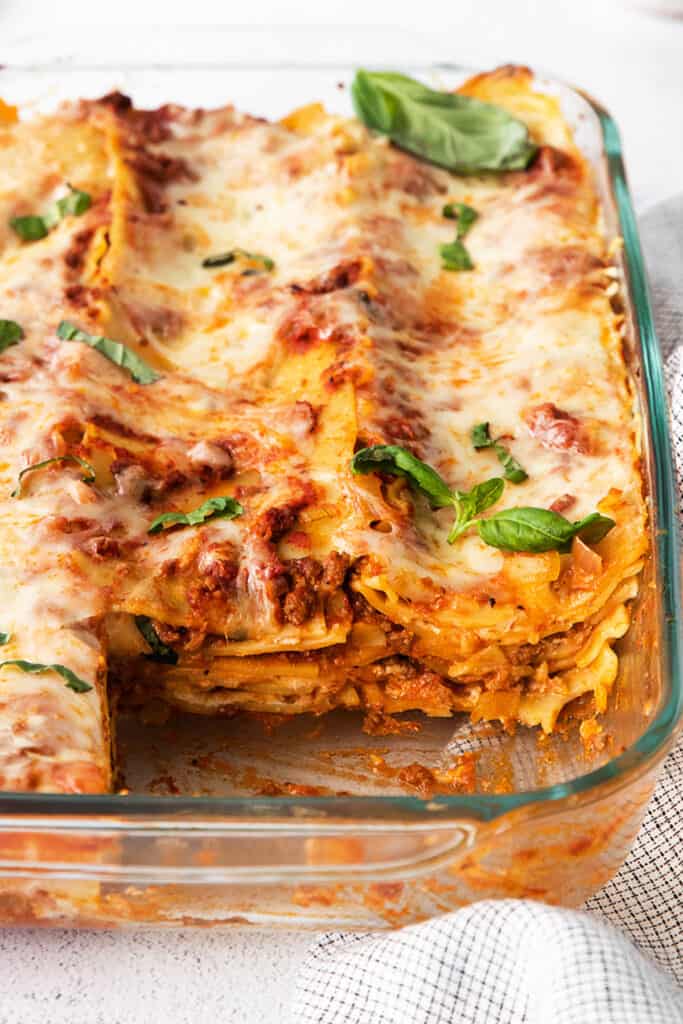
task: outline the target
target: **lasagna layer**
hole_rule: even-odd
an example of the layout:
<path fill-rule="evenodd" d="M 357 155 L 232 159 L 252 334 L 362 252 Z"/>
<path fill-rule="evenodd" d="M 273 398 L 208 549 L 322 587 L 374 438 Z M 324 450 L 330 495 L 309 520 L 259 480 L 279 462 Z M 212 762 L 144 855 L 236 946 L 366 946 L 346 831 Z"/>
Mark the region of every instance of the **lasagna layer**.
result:
<path fill-rule="evenodd" d="M 138 111 L 120 94 L 61 108 L 54 116 L 23 122 L 0 106 L 0 317 L 20 324 L 24 337 L 0 354 L 0 457 L 5 643 L 0 678 L 0 787 L 98 791 L 111 785 L 106 676 L 188 710 L 213 715 L 241 709 L 295 713 L 345 707 L 392 713 L 414 709 L 553 728 L 564 705 L 587 693 L 602 711 L 619 670 L 613 642 L 625 632 L 647 543 L 634 405 L 622 353 L 622 324 L 612 302 L 616 275 L 606 244 L 595 185 L 554 98 L 540 94 L 524 69 L 507 68 L 469 81 L 461 91 L 505 108 L 526 123 L 539 151 L 528 170 L 458 177 L 399 150 L 355 120 L 329 115 L 315 103 L 274 124 L 227 109 Z M 600 543 L 534 554 L 490 547 L 472 530 L 449 545 L 450 511 L 435 511 L 400 478 L 352 473 L 354 451 L 377 444 L 399 445 L 436 469 L 460 493 L 501 472 L 494 450 L 474 450 L 471 429 L 484 420 L 524 467 L 527 479 L 507 486 L 495 510 L 523 506 L 557 510 L 575 521 L 597 510 L 616 523 Z M 91 196 L 88 210 L 62 219 L 43 238 L 23 242 L 8 222 L 41 211 L 68 185 Z M 456 273 L 443 267 L 440 252 L 455 230 L 442 208 L 462 202 L 479 214 L 466 239 L 474 269 Z M 212 499 L 239 501 L 240 514 L 155 526 L 160 516 L 189 514 Z M 140 381 L 91 342 L 100 336 L 115 341 L 155 373 Z M 66 666 L 92 689 L 76 693 L 50 665 Z M 69 338 L 56 328 L 64 320 L 84 334 Z M 17 661 L 45 666 L 28 673 Z"/>

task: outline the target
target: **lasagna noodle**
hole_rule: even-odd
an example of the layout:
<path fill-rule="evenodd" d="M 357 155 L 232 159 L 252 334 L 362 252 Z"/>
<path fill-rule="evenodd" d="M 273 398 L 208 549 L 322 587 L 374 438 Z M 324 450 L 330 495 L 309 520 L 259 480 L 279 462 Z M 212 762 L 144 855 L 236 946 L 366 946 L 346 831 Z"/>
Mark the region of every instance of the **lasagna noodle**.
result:
<path fill-rule="evenodd" d="M 506 108 L 527 122 L 540 152 L 528 171 L 462 177 L 434 168 L 372 136 L 357 121 L 331 116 L 315 104 L 274 125 L 232 110 L 193 111 L 173 106 L 138 112 L 119 94 L 63 109 L 52 118 L 0 125 L 0 141 L 7 158 L 0 174 L 0 314 L 23 325 L 26 339 L 2 354 L 0 482 L 9 495 L 23 466 L 57 455 L 77 455 L 96 468 L 96 486 L 84 484 L 75 465 L 54 465 L 27 477 L 22 499 L 7 499 L 3 511 L 15 534 L 4 577 L 12 638 L 9 657 L 79 666 L 93 691 L 71 694 L 57 677 L 0 669 L 0 683 L 20 710 L 52 702 L 65 722 L 63 739 L 25 742 L 6 781 L 18 788 L 107 788 L 110 780 L 105 678 L 108 672 L 144 700 L 151 692 L 190 711 L 215 715 L 241 709 L 294 713 L 342 707 L 489 718 L 552 729 L 564 705 L 587 692 L 602 711 L 618 670 L 613 644 L 624 631 L 647 543 L 632 398 L 621 349 L 621 323 L 609 299 L 615 287 L 594 182 L 555 100 L 536 91 L 527 71 L 507 68 L 469 81 L 463 91 Z M 351 474 L 353 450 L 375 443 L 403 444 L 463 492 L 500 470 L 493 453 L 472 450 L 470 429 L 487 419 L 529 473 L 525 483 L 507 486 L 499 507 L 563 505 L 574 520 L 598 509 L 618 524 L 591 552 L 504 553 L 469 535 L 448 546 L 448 510 L 432 511 L 401 482 Z M 67 218 L 43 240 L 22 244 L 6 226 L 10 217 L 43 208 L 69 181 L 94 197 L 86 215 Z M 161 374 L 153 385 L 141 386 L 90 347 L 54 337 L 61 318 L 124 343 Z M 452 239 L 453 223 L 441 215 L 445 202 L 471 204 L 480 216 L 466 239 L 475 269 L 455 274 L 442 269 L 438 247 Z M 217 495 L 239 499 L 241 516 L 149 535 L 148 527 L 161 512 L 189 511 Z M 176 666 L 150 661 L 140 616 L 177 655 Z M 88 781 L 65 781 L 53 766 L 62 761 L 95 766 Z M 206 257 L 234 253 L 219 266 L 205 267 Z M 66 132 L 77 160 L 55 140 Z"/>

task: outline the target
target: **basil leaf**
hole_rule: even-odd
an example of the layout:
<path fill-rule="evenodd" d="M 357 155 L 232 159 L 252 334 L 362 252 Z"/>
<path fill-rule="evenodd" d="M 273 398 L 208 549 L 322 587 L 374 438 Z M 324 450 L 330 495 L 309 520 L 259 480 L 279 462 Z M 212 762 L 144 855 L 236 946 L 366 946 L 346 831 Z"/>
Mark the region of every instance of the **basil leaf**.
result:
<path fill-rule="evenodd" d="M 17 485 L 11 493 L 10 497 L 18 497 L 21 491 L 23 478 L 26 474 L 45 467 L 52 464 L 68 462 L 79 464 L 84 471 L 82 478 L 83 482 L 92 483 L 96 480 L 96 473 L 94 467 L 85 460 L 75 455 L 68 454 L 63 456 L 52 457 L 31 465 L 23 469 L 19 474 L 17 481 Z"/>
<path fill-rule="evenodd" d="M 8 320 L 0 319 L 0 352 L 4 351 L 9 347 L 19 342 L 23 337 L 23 331 L 20 325 L 14 321 Z"/>
<path fill-rule="evenodd" d="M 160 532 L 166 527 L 175 525 L 190 526 L 198 525 L 212 518 L 226 518 L 231 519 L 242 515 L 244 510 L 241 504 L 232 498 L 228 497 L 214 497 L 206 501 L 196 509 L 188 513 L 163 513 L 154 520 L 146 532 L 153 534 Z"/>
<path fill-rule="evenodd" d="M 493 446 L 499 461 L 503 467 L 504 473 L 504 478 L 509 481 L 518 484 L 523 483 L 528 477 L 528 475 L 521 465 L 512 455 L 506 447 L 497 440 Z"/>
<path fill-rule="evenodd" d="M 472 443 L 475 449 L 493 448 L 499 461 L 504 466 L 504 476 L 506 480 L 519 484 L 528 479 L 528 475 L 521 465 L 512 455 L 500 439 L 491 439 L 488 421 L 477 425 L 472 429 L 471 436 Z"/>
<path fill-rule="evenodd" d="M 500 478 L 491 478 L 489 480 L 477 485 L 469 492 L 463 495 L 458 492 L 456 492 L 460 500 L 466 500 L 471 510 L 471 515 L 477 515 L 486 510 L 498 501 L 502 495 L 504 490 L 504 481 Z"/>
<path fill-rule="evenodd" d="M 457 235 L 458 239 L 463 239 L 479 215 L 475 209 L 464 203 L 447 203 L 442 210 L 442 214 L 445 218 L 457 221 Z"/>
<path fill-rule="evenodd" d="M 528 552 L 567 551 L 574 536 L 578 535 L 588 543 L 598 543 L 615 525 L 614 521 L 595 512 L 574 524 L 551 510 L 529 507 L 521 507 L 504 510 L 478 522 L 478 533 L 485 543 L 503 550 Z"/>
<path fill-rule="evenodd" d="M 106 337 L 91 335 L 79 329 L 69 321 L 61 321 L 57 329 L 57 336 L 62 340 L 83 342 L 98 351 L 115 364 L 128 371 L 133 379 L 137 382 L 144 385 L 153 383 L 160 379 L 160 375 L 134 352 L 121 343 Z"/>
<path fill-rule="evenodd" d="M 35 215 L 26 215 L 28 216 L 15 217 L 10 220 L 10 225 L 23 241 L 32 241 L 39 240 L 47 236 L 49 230 L 43 217 Z"/>
<path fill-rule="evenodd" d="M 178 655 L 172 648 L 162 642 L 153 626 L 152 621 L 149 617 L 142 615 L 135 615 L 135 624 L 153 653 L 143 655 L 148 659 L 166 664 L 175 665 L 178 661 Z"/>
<path fill-rule="evenodd" d="M 6 632 L 0 632 L 0 646 L 6 645 L 11 640 L 11 634 Z"/>
<path fill-rule="evenodd" d="M 58 663 L 48 664 L 30 662 L 20 659 L 12 659 L 0 662 L 0 668 L 7 665 L 15 666 L 19 668 L 24 672 L 32 674 L 36 674 L 53 671 L 59 674 L 66 682 L 66 687 L 77 693 L 84 693 L 94 689 L 91 685 L 82 679 L 71 670 L 65 666 Z"/>
<path fill-rule="evenodd" d="M 575 522 L 574 526 L 576 533 L 583 542 L 587 544 L 595 544 L 602 540 L 611 530 L 615 526 L 615 522 L 610 518 L 597 513 L 591 513 L 583 519 Z"/>
<path fill-rule="evenodd" d="M 460 94 L 432 90 L 420 82 L 398 73 L 358 70 L 350 89 L 356 115 L 370 128 L 387 136 L 398 145 L 422 158 L 455 172 L 466 173 L 488 170 L 496 171 L 526 168 L 536 151 L 536 147 L 531 143 L 526 125 L 500 108 Z"/>
<path fill-rule="evenodd" d="M 500 478 L 492 478 L 477 485 L 469 492 L 455 492 L 457 514 L 456 519 L 448 535 L 447 540 L 449 544 L 453 544 L 472 524 L 475 516 L 486 510 L 498 501 L 504 492 L 504 481 Z"/>
<path fill-rule="evenodd" d="M 468 252 L 463 243 L 458 238 L 453 242 L 440 245 L 440 253 L 442 261 L 442 269 L 453 271 L 471 270 L 475 267 Z"/>
<path fill-rule="evenodd" d="M 487 544 L 505 550 L 515 551 L 538 552 L 561 549 L 570 541 L 573 534 L 572 523 L 558 514 L 548 510 L 530 507 L 522 507 L 503 510 L 478 523 L 478 534 Z"/>
<path fill-rule="evenodd" d="M 475 425 L 471 432 L 471 440 L 474 447 L 477 450 L 490 447 L 493 442 L 490 436 L 488 421 Z"/>
<path fill-rule="evenodd" d="M 383 473 L 407 478 L 411 484 L 428 498 L 432 508 L 441 508 L 454 505 L 456 500 L 449 487 L 434 469 L 414 456 L 404 447 L 393 445 L 376 445 L 359 450 L 352 459 L 351 467 L 354 474 Z"/>
<path fill-rule="evenodd" d="M 68 185 L 69 193 L 52 203 L 43 216 L 33 215 L 12 218 L 9 225 L 17 232 L 24 241 L 32 241 L 42 239 L 65 217 L 69 215 L 77 216 L 84 213 L 90 208 L 92 200 L 88 193 Z"/>
<path fill-rule="evenodd" d="M 238 259 L 244 259 L 262 263 L 265 270 L 270 271 L 274 269 L 275 265 L 274 261 L 270 258 L 259 253 L 253 253 L 241 248 L 235 248 L 227 252 L 208 257 L 202 261 L 202 266 L 208 268 L 213 268 L 228 265 Z"/>

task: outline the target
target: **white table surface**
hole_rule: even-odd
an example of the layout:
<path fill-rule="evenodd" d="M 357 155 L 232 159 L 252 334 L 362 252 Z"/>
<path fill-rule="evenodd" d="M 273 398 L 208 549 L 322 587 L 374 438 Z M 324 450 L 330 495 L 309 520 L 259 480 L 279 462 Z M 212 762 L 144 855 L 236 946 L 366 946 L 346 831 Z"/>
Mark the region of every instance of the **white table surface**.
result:
<path fill-rule="evenodd" d="M 115 5 L 69 0 L 54 4 L 49 0 L 0 0 L 0 63 L 10 62 L 14 45 L 25 52 L 58 28 L 66 29 L 75 40 L 87 25 L 136 25 L 144 36 L 144 26 L 230 24 L 279 26 L 266 31 L 261 54 L 284 43 L 291 59 L 304 58 L 314 44 L 317 58 L 381 63 L 449 59 L 484 67 L 503 62 L 526 62 L 580 85 L 604 102 L 621 126 L 633 192 L 640 209 L 681 190 L 683 182 L 683 21 L 661 20 L 613 0 L 455 0 L 420 0 L 420 4 L 398 6 L 385 0 L 335 0 L 281 3 L 269 0 L 250 5 L 194 0 L 191 5 L 158 0 L 117 0 Z M 17 930 L 0 932 L 0 1024 L 140 1024 L 158 1020 L 168 1024 L 235 1022 L 242 1024 L 285 1024 L 292 982 L 312 934 L 286 932 L 141 931 L 104 933 Z M 335 25 L 363 26 L 359 35 L 326 28 Z M 419 12 L 419 17 L 399 19 L 397 11 L 410 8 Z M 315 41 L 297 26 L 320 27 Z M 102 32 L 101 52 L 107 51 L 107 31 Z"/>

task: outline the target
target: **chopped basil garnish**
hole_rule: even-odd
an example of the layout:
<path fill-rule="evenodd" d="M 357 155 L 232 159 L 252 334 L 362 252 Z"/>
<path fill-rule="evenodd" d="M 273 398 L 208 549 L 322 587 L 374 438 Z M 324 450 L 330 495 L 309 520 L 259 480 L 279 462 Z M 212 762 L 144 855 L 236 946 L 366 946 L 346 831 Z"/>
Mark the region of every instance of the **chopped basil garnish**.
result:
<path fill-rule="evenodd" d="M 352 471 L 357 474 L 379 472 L 405 477 L 414 488 L 427 497 L 432 508 L 454 507 L 456 517 L 447 539 L 451 544 L 472 524 L 474 517 L 496 503 L 503 493 L 504 481 L 499 478 L 494 478 L 477 485 L 469 492 L 452 491 L 436 471 L 400 446 L 390 445 L 378 445 L 358 451 L 352 461 Z"/>
<path fill-rule="evenodd" d="M 14 321 L 8 320 L 0 319 L 0 352 L 4 351 L 9 347 L 18 343 L 23 337 L 23 331 L 20 325 Z"/>
<path fill-rule="evenodd" d="M 471 258 L 462 240 L 478 217 L 478 213 L 471 207 L 463 203 L 445 204 L 442 212 L 444 217 L 457 221 L 457 233 L 454 242 L 441 245 L 440 250 L 442 261 L 442 268 L 451 271 L 469 270 L 475 268 Z"/>
<path fill-rule="evenodd" d="M 235 250 L 222 254 L 220 254 L 205 258 L 202 262 L 202 266 L 206 268 L 215 268 L 231 264 L 235 261 L 236 257 Z"/>
<path fill-rule="evenodd" d="M 457 239 L 453 242 L 440 245 L 440 253 L 442 261 L 442 269 L 452 271 L 472 270 L 474 265 L 469 254 L 461 240 Z"/>
<path fill-rule="evenodd" d="M 20 659 L 13 659 L 0 662 L 0 669 L 4 666 L 15 666 L 27 673 L 35 674 L 53 671 L 60 675 L 66 681 L 66 687 L 77 693 L 84 693 L 94 689 L 91 685 L 82 679 L 70 669 L 58 663 L 47 664 L 30 662 Z"/>
<path fill-rule="evenodd" d="M 265 271 L 272 271 L 275 266 L 274 261 L 270 258 L 259 253 L 250 252 L 241 248 L 235 248 L 227 252 L 208 257 L 202 261 L 202 266 L 208 268 L 214 268 L 228 265 L 239 259 L 261 263 Z M 244 274 L 249 273 L 245 270 Z"/>
<path fill-rule="evenodd" d="M 69 185 L 69 193 L 56 201 L 45 216 L 47 222 L 49 227 L 56 225 L 60 220 L 69 215 L 79 216 L 86 212 L 90 207 L 92 202 L 90 195 L 82 190 L 76 189 Z"/>
<path fill-rule="evenodd" d="M 471 432 L 471 440 L 474 447 L 478 449 L 490 447 L 493 443 L 492 439 L 490 437 L 489 426 L 489 422 L 484 422 L 476 425 Z"/>
<path fill-rule="evenodd" d="M 69 185 L 70 192 L 50 205 L 44 215 L 31 215 L 15 217 L 10 220 L 10 225 L 24 241 L 35 241 L 43 238 L 65 217 L 69 215 L 77 216 L 86 212 L 91 205 L 91 198 L 89 194 Z"/>
<path fill-rule="evenodd" d="M 82 478 L 83 482 L 90 483 L 94 482 L 96 478 L 95 470 L 92 465 L 85 460 L 75 455 L 68 454 L 63 456 L 52 457 L 31 465 L 23 469 L 19 474 L 17 481 L 17 485 L 11 493 L 10 497 L 18 497 L 21 492 L 24 475 L 43 468 L 49 465 L 59 463 L 74 463 L 79 465 L 84 471 Z"/>
<path fill-rule="evenodd" d="M 406 478 L 414 489 L 425 495 L 433 508 L 455 507 L 456 517 L 447 539 L 451 544 L 475 523 L 475 517 L 488 509 L 501 498 L 504 488 L 503 478 L 493 478 L 477 485 L 468 492 L 452 491 L 436 471 L 400 446 L 378 445 L 358 451 L 351 462 L 353 473 L 379 472 Z M 587 544 L 598 543 L 615 525 L 613 520 L 598 513 L 593 513 L 574 523 L 549 510 L 530 507 L 505 509 L 486 518 L 476 520 L 479 536 L 487 544 L 504 550 L 525 552 L 568 551 L 574 536 L 578 536 Z"/>
<path fill-rule="evenodd" d="M 37 215 L 27 215 L 12 218 L 9 223 L 16 233 L 21 237 L 23 241 L 32 241 L 39 240 L 47 236 L 49 230 L 44 218 Z"/>
<path fill-rule="evenodd" d="M 147 532 L 153 534 L 160 532 L 164 529 L 175 525 L 188 526 L 195 526 L 213 518 L 234 518 L 243 514 L 244 510 L 241 504 L 232 498 L 228 497 L 214 497 L 206 501 L 196 509 L 188 513 L 167 512 L 160 515 L 152 522 Z"/>
<path fill-rule="evenodd" d="M 142 615 L 137 615 L 135 618 L 135 624 L 150 648 L 152 653 L 144 655 L 150 660 L 166 664 L 175 665 L 178 661 L 178 655 L 172 648 L 162 642 L 153 626 L 152 621 L 149 617 Z"/>
<path fill-rule="evenodd" d="M 504 469 L 504 476 L 506 480 L 519 484 L 527 479 L 528 475 L 521 465 L 512 455 L 500 439 L 494 439 L 490 437 L 488 421 L 475 426 L 471 433 L 471 438 L 474 448 L 478 450 L 492 448 Z"/>
<path fill-rule="evenodd" d="M 396 144 L 419 157 L 458 173 L 475 173 L 479 171 L 501 171 L 526 168 L 537 150 L 531 142 L 526 125 L 501 108 L 458 93 L 436 91 L 409 77 L 398 73 L 358 70 L 350 89 L 356 114 L 368 127 L 387 136 Z"/>
<path fill-rule="evenodd" d="M 565 552 L 569 550 L 573 538 L 578 535 L 586 544 L 596 544 L 616 525 L 612 519 L 597 513 L 593 513 L 573 523 L 557 513 L 545 509 L 529 507 L 504 509 L 477 523 L 479 535 L 489 545 L 508 551 L 539 552 L 554 550 Z"/>
<path fill-rule="evenodd" d="M 459 238 L 463 238 L 477 219 L 479 215 L 476 210 L 467 204 L 456 202 L 458 203 L 449 203 L 444 206 L 442 210 L 442 214 L 444 218 L 457 221 L 457 234 Z"/>
<path fill-rule="evenodd" d="M 62 321 L 57 328 L 57 336 L 62 340 L 83 342 L 98 351 L 115 364 L 128 371 L 133 379 L 137 382 L 144 385 L 153 383 L 160 379 L 160 375 L 134 352 L 121 343 L 107 337 L 91 335 L 79 329 L 69 321 Z"/>

